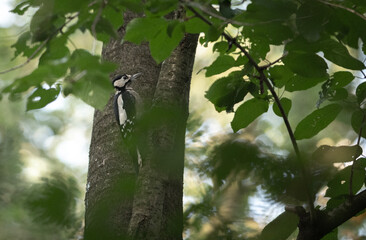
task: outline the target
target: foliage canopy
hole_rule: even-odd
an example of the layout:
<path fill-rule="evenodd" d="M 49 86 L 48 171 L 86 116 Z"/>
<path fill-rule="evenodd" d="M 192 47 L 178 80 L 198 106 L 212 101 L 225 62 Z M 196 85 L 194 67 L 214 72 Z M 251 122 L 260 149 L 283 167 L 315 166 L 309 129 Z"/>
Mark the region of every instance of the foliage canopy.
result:
<path fill-rule="evenodd" d="M 30 61 L 38 57 L 38 67 L 31 73 L 15 80 L 0 92 L 14 99 L 27 94 L 27 110 L 42 108 L 54 100 L 62 93 L 66 96 L 71 93 L 97 109 L 103 108 L 112 89 L 108 75 L 116 68 L 113 64 L 106 62 L 84 50 L 69 48 L 69 36 L 78 31 L 89 31 L 97 40 L 107 43 L 109 39 L 118 37 L 117 29 L 123 22 L 122 12 L 129 11 L 141 13 L 141 17 L 134 19 L 128 24 L 123 41 L 137 43 L 148 42 L 151 54 L 157 63 L 164 61 L 177 46 L 186 33 L 201 33 L 200 43 L 206 47 L 213 42 L 213 51 L 217 57 L 205 70 L 206 77 L 220 75 L 204 95 L 215 107 L 217 111 L 235 112 L 231 125 L 234 133 L 245 128 L 261 115 L 267 112 L 271 103 L 275 114 L 283 118 L 295 151 L 298 171 L 306 183 L 311 186 L 306 162 L 299 149 L 296 141 L 314 137 L 336 119 L 340 112 L 347 110 L 352 116 L 348 125 L 358 136 L 357 146 L 361 138 L 366 137 L 364 102 L 366 98 L 366 85 L 358 80 L 366 79 L 364 59 L 366 52 L 366 2 L 359 0 L 308 0 L 304 1 L 286 0 L 256 0 L 252 1 L 216 0 L 179 1 L 175 0 L 127 0 L 93 1 L 29 0 L 18 4 L 11 12 L 21 15 L 30 10 L 34 10 L 28 31 L 22 34 L 14 44 L 15 56 L 24 56 Z M 329 146 L 317 149 L 326 157 L 333 151 L 340 151 L 343 157 L 336 162 L 351 162 L 351 165 L 337 172 L 327 184 L 328 188 L 326 196 L 330 198 L 325 211 L 332 210 L 354 196 L 364 187 L 365 171 L 365 158 L 359 158 L 362 152 L 359 148 L 353 147 L 348 151 Z M 288 120 L 292 105 L 292 98 L 278 96 L 279 90 L 285 94 L 311 89 L 319 89 L 319 98 L 315 109 L 311 112 L 293 128 Z M 291 233 L 272 235 L 268 233 L 294 218 L 286 213 L 281 215 L 263 230 L 263 239 L 286 239 Z M 311 219 L 315 219 L 314 195 L 318 189 L 306 187 Z M 182 21 L 165 17 L 176 9 L 186 15 Z M 282 53 L 277 59 L 271 61 L 267 59 L 274 49 L 281 49 Z"/>

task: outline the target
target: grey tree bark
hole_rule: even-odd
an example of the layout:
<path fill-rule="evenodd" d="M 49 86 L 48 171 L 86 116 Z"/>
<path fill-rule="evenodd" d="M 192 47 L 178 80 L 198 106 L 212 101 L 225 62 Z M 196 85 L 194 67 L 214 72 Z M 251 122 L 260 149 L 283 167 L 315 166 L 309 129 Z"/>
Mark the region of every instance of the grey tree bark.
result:
<path fill-rule="evenodd" d="M 140 130 L 144 147 L 142 151 L 143 165 L 138 175 L 135 172 L 130 157 L 124 148 L 120 136 L 119 129 L 115 121 L 112 108 L 111 99 L 103 111 L 95 111 L 90 151 L 90 156 L 85 204 L 86 208 L 84 237 L 86 240 L 97 239 L 182 239 L 183 221 L 182 210 L 185 125 L 188 115 L 188 109 L 190 82 L 198 36 L 187 34 L 169 58 L 158 66 L 151 57 L 147 43 L 136 45 L 126 42 L 121 43 L 126 24 L 138 15 L 131 13 L 124 13 L 124 25 L 118 30 L 120 39 L 112 40 L 103 50 L 103 58 L 118 65 L 117 71 L 112 76 L 118 73 L 126 73 L 131 74 L 139 72 L 143 74 L 135 83 L 133 87 L 141 96 L 144 102 L 145 110 L 145 116 L 142 121 L 144 127 Z"/>

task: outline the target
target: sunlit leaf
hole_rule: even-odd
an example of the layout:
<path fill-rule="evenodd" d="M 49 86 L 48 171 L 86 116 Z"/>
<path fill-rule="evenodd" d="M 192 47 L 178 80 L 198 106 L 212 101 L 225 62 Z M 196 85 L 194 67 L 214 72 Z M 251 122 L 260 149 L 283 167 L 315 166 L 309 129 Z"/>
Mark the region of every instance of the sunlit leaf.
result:
<path fill-rule="evenodd" d="M 310 138 L 316 135 L 317 134 L 331 123 L 335 119 L 342 109 L 340 105 L 336 104 L 331 104 L 319 109 L 318 109 L 313 112 L 303 119 L 297 126 L 294 134 L 296 139 L 298 140 Z"/>
<path fill-rule="evenodd" d="M 60 92 L 60 88 L 59 87 L 55 88 L 51 88 L 45 89 L 41 87 L 38 87 L 28 98 L 26 107 L 27 111 L 35 109 L 39 109 L 44 107 L 55 100 L 56 100 Z"/>
<path fill-rule="evenodd" d="M 312 159 L 318 162 L 321 161 L 327 163 L 345 162 L 349 162 L 354 160 L 358 158 L 362 153 L 362 149 L 361 147 L 357 145 L 351 146 L 335 146 L 321 145 L 312 155 Z"/>
<path fill-rule="evenodd" d="M 348 51 L 346 47 L 339 42 L 333 40 L 329 40 L 322 43 L 324 47 L 323 47 L 322 51 L 324 52 L 324 57 L 329 60 L 338 65 L 348 69 L 355 70 L 362 70 L 366 68 L 364 64 L 359 60 L 351 56 Z"/>

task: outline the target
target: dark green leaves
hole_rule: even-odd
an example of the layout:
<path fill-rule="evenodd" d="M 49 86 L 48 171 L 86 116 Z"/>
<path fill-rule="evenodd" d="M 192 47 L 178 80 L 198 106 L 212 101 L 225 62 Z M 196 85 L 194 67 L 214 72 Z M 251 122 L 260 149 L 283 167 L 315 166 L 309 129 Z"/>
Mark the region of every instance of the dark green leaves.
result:
<path fill-rule="evenodd" d="M 244 62 L 242 58 L 240 56 L 236 61 L 232 56 L 228 55 L 221 55 L 217 57 L 217 58 L 211 65 L 205 68 L 206 70 L 206 77 L 209 77 L 214 75 L 219 74 L 228 70 L 233 67 L 241 65 L 244 65 Z"/>
<path fill-rule="evenodd" d="M 328 188 L 325 195 L 326 197 L 337 198 L 343 197 L 346 198 L 349 196 L 350 190 L 350 180 L 351 170 L 352 166 L 348 166 L 337 173 L 334 177 L 328 184 Z M 361 158 L 354 162 L 353 170 L 352 189 L 352 193 L 355 194 L 362 187 L 364 183 L 365 175 L 366 159 Z M 329 206 L 332 207 L 334 206 Z"/>
<path fill-rule="evenodd" d="M 245 102 L 236 110 L 234 118 L 231 124 L 233 131 L 236 132 L 241 129 L 246 127 L 251 123 L 258 117 L 264 113 L 268 111 L 268 109 L 269 105 L 267 101 L 260 99 L 254 98 Z"/>
<path fill-rule="evenodd" d="M 280 99 L 281 106 L 282 106 L 285 112 L 286 116 L 288 116 L 290 110 L 292 105 L 292 101 L 289 99 L 284 97 Z M 283 117 L 277 104 L 275 102 L 273 105 L 273 110 L 276 115 L 280 117 Z"/>
<path fill-rule="evenodd" d="M 366 116 L 364 111 L 362 110 L 358 110 L 352 113 L 351 122 L 352 127 L 356 134 L 360 134 L 361 132 L 361 136 L 364 138 L 366 138 L 366 126 L 365 124 L 366 120 Z"/>
<path fill-rule="evenodd" d="M 206 93 L 205 97 L 211 102 L 215 105 L 216 110 L 220 112 L 224 110 L 228 112 L 233 111 L 233 106 L 237 103 L 243 100 L 246 95 L 250 89 L 251 83 L 244 81 L 242 72 L 232 72 L 229 76 L 221 78 L 215 81 Z"/>
<path fill-rule="evenodd" d="M 183 37 L 184 31 L 184 25 L 178 23 L 174 25 L 173 29 L 171 24 L 170 26 L 168 21 L 162 18 L 154 17 L 148 18 L 137 18 L 131 21 L 127 27 L 126 32 L 124 39 L 134 43 L 139 44 L 144 41 L 149 41 L 151 54 L 157 63 L 159 63 L 166 59 L 179 43 Z"/>
<path fill-rule="evenodd" d="M 366 96 L 366 82 L 364 82 L 359 85 L 358 86 L 356 90 L 356 95 L 358 103 L 360 104 L 365 100 Z"/>
<path fill-rule="evenodd" d="M 309 2 L 304 2 L 300 7 L 296 15 L 296 24 L 299 31 L 302 36 L 310 42 L 317 41 L 320 37 L 321 32 L 324 27 L 324 24 L 328 21 L 328 17 L 326 16 L 327 10 L 323 5 L 315 1 L 311 1 Z"/>
<path fill-rule="evenodd" d="M 261 234 L 259 238 L 259 240 L 285 240 L 294 232 L 297 227 L 299 220 L 298 216 L 293 213 L 289 212 L 286 211 L 281 214 L 275 219 L 271 222 L 263 229 Z"/>
<path fill-rule="evenodd" d="M 300 53 L 290 52 L 283 60 L 283 61 L 287 67 L 295 73 L 300 75 L 304 77 L 313 78 L 318 78 L 326 76 L 327 72 L 327 68 L 328 68 L 326 63 L 322 58 L 315 54 L 305 53 Z"/>
<path fill-rule="evenodd" d="M 299 140 L 313 137 L 330 124 L 337 116 L 341 110 L 342 109 L 340 105 L 336 104 L 331 104 L 319 109 L 318 109 L 313 112 L 302 120 L 297 126 L 294 134 L 296 139 Z"/>
<path fill-rule="evenodd" d="M 334 87 L 339 88 L 347 86 L 354 78 L 353 74 L 349 72 L 344 71 L 341 71 L 334 73 L 333 78 L 334 79 L 333 82 Z"/>

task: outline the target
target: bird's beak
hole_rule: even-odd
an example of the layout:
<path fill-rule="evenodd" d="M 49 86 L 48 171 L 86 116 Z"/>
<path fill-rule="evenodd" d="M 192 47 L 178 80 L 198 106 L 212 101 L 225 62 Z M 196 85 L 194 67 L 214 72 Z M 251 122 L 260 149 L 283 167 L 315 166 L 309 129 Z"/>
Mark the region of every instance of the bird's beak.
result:
<path fill-rule="evenodd" d="M 141 75 L 143 74 L 141 73 L 137 73 L 131 76 L 131 81 L 135 80 L 137 78 Z"/>

